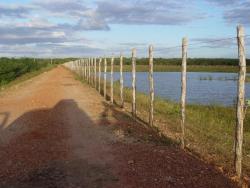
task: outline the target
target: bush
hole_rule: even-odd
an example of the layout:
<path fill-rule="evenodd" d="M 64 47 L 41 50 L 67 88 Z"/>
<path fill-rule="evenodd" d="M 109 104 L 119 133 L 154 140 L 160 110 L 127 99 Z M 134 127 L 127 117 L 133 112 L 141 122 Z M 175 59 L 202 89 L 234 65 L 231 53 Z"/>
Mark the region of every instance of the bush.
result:
<path fill-rule="evenodd" d="M 0 86 L 8 83 L 20 76 L 26 73 L 27 73 L 39 70 L 44 67 L 48 66 L 51 62 L 51 60 L 49 59 L 38 59 L 34 60 L 33 58 L 6 58 L 2 57 L 4 58 L 0 58 Z M 68 59 L 53 59 L 53 64 L 60 64 L 70 60 Z"/>

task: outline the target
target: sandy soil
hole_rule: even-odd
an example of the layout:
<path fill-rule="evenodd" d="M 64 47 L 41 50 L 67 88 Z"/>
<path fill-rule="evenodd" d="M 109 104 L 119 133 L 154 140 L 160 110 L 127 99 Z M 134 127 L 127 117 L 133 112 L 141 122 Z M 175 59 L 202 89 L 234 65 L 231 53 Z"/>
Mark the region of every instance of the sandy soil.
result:
<path fill-rule="evenodd" d="M 88 187 L 92 188 L 109 187 L 122 187 L 131 188 L 146 187 L 150 188 L 157 187 L 215 187 L 222 188 L 235 187 L 235 185 L 216 169 L 172 145 L 159 145 L 160 139 L 153 130 L 133 121 L 128 114 L 104 101 L 94 88 L 75 80 L 73 75 L 61 66 L 5 91 L 0 94 L 0 188 L 73 188 Z"/>

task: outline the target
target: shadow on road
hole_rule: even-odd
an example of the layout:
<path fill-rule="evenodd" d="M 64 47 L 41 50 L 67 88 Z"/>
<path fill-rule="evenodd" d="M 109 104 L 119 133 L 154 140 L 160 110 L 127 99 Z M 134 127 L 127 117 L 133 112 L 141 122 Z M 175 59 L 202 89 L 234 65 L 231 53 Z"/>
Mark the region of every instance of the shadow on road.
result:
<path fill-rule="evenodd" d="M 51 109 L 41 109 L 28 112 L 18 118 L 5 129 L 1 129 L 0 136 L 3 135 L 10 130 L 14 133 L 8 143 L 9 144 L 0 144 L 0 187 L 9 188 L 45 188 L 49 187 L 53 188 L 86 187 L 102 187 L 108 183 L 118 181 L 112 174 L 107 166 L 98 164 L 91 163 L 86 159 L 82 158 L 72 157 L 73 149 L 79 149 L 77 145 L 72 145 L 71 140 L 74 135 L 71 130 L 74 128 L 80 132 L 84 132 L 84 129 L 78 128 L 81 127 L 94 125 L 94 123 L 88 115 L 80 109 L 75 101 L 70 99 L 60 101 Z M 20 132 L 18 126 L 25 130 Z M 5 119 L 9 116 L 5 114 Z M 6 122 L 4 119 L 3 124 Z"/>

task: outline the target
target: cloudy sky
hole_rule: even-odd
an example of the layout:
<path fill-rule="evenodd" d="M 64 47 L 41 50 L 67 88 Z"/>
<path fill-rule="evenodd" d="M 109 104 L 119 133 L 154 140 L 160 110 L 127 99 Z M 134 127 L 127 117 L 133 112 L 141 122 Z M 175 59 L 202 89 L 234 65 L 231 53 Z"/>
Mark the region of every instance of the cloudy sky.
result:
<path fill-rule="evenodd" d="M 131 48 L 135 47 L 138 51 L 138 56 L 147 56 L 147 49 L 149 44 L 153 44 L 155 49 L 155 55 L 165 57 L 178 57 L 180 54 L 180 46 L 182 37 L 187 36 L 191 45 L 189 52 L 189 56 L 196 57 L 237 57 L 237 52 L 236 39 L 231 37 L 236 37 L 236 25 L 241 24 L 245 27 L 246 39 L 247 46 L 250 42 L 250 0 L 184 0 L 180 1 L 174 0 L 1 0 L 0 5 L 0 56 L 25 56 L 48 57 L 68 57 L 73 56 L 77 57 L 93 55 L 99 56 L 104 55 L 108 56 L 112 54 L 119 55 L 121 50 L 127 57 L 130 53 Z M 247 51 L 248 58 L 250 53 Z"/>

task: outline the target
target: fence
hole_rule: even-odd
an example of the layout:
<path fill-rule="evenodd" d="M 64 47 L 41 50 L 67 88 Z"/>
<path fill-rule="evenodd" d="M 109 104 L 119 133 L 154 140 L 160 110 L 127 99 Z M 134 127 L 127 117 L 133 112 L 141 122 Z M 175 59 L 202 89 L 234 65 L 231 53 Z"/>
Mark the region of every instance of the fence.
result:
<path fill-rule="evenodd" d="M 195 109 L 192 112 L 199 114 L 206 114 L 201 111 L 208 111 L 210 107 L 202 108 L 204 107 L 190 106 L 186 105 L 187 83 L 187 58 L 188 46 L 191 46 L 195 44 L 188 44 L 188 39 L 183 37 L 181 48 L 182 46 L 181 81 L 181 92 L 180 107 L 178 104 L 163 102 L 160 99 L 155 101 L 153 70 L 154 61 L 153 54 L 153 45 L 149 46 L 148 62 L 149 66 L 148 71 L 149 75 L 149 98 L 145 95 L 136 93 L 136 49 L 132 49 L 132 55 L 131 59 L 132 69 L 132 89 L 124 88 L 124 82 L 123 69 L 124 59 L 122 54 L 120 54 L 119 61 L 119 68 L 120 76 L 119 83 L 114 83 L 113 73 L 114 71 L 114 61 L 115 57 L 107 58 L 99 58 L 97 67 L 97 58 L 86 58 L 64 64 L 65 66 L 75 72 L 96 89 L 104 96 L 105 100 L 108 100 L 108 87 L 110 87 L 109 96 L 110 104 L 117 103 L 121 108 L 125 108 L 126 105 L 131 105 L 132 117 L 136 119 L 141 115 L 137 115 L 137 100 L 144 107 L 148 107 L 148 125 L 159 127 L 161 123 L 157 117 L 161 116 L 158 114 L 167 114 L 170 118 L 166 117 L 164 127 L 167 127 L 170 121 L 172 121 L 170 112 L 166 110 L 166 113 L 163 113 L 165 107 L 177 110 L 179 115 L 175 116 L 174 124 L 175 128 L 177 122 L 180 126 L 180 134 L 178 134 L 181 148 L 191 148 L 196 151 L 195 147 L 190 146 L 195 142 L 186 135 L 186 125 L 191 125 L 194 121 L 185 122 L 188 117 L 187 110 Z M 234 168 L 237 176 L 240 180 L 242 178 L 243 144 L 243 126 L 246 108 L 245 101 L 245 89 L 246 67 L 246 54 L 244 42 L 244 30 L 242 26 L 237 26 L 237 37 L 232 38 L 237 39 L 239 64 L 237 100 L 235 120 L 236 118 L 235 132 L 233 148 Z M 226 113 L 229 111 L 225 107 L 215 107 L 215 112 Z M 221 129 L 215 127 L 215 130 L 225 131 L 225 134 L 233 134 L 231 127 L 226 130 L 223 130 L 223 125 Z M 110 82 L 107 82 L 108 59 L 110 59 Z M 246 160 L 245 166 L 247 170 L 245 172 L 250 173 L 250 163 Z M 225 155 L 224 158 L 219 158 L 224 160 L 233 159 Z M 216 155 L 223 155 L 223 151 L 217 151 Z M 218 138 L 222 144 L 223 142 L 223 138 Z M 190 127 L 199 130 L 199 127 Z M 232 123 L 232 119 L 230 116 L 230 123 Z M 214 146 L 203 146 L 210 148 Z M 148 100 L 147 105 L 144 99 Z M 155 104 L 157 108 L 155 112 Z M 234 112 L 231 108 L 230 112 Z M 172 131 L 170 128 L 168 132 Z M 225 142 L 231 142 L 226 140 L 225 140 Z"/>

